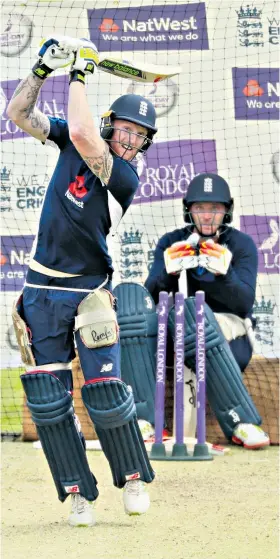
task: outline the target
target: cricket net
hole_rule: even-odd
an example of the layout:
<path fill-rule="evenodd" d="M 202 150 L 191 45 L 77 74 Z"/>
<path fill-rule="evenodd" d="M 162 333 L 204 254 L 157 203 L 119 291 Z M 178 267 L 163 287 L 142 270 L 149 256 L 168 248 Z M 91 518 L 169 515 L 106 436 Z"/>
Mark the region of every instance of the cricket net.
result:
<path fill-rule="evenodd" d="M 13 124 L 7 114 L 7 106 L 19 81 L 28 75 L 42 38 L 54 34 L 91 38 L 102 55 L 140 62 L 181 67 L 181 74 L 158 83 L 143 83 L 110 75 L 100 71 L 88 80 L 87 93 L 93 116 L 98 126 L 102 114 L 117 97 L 128 92 L 144 95 L 154 103 L 157 112 L 158 134 L 146 157 L 140 157 L 136 163 L 140 181 L 139 189 L 111 245 L 115 269 L 115 284 L 124 281 L 144 282 L 154 257 L 154 250 L 159 237 L 169 230 L 183 226 L 182 201 L 190 181 L 196 174 L 206 171 L 219 173 L 229 182 L 235 203 L 234 226 L 251 235 L 256 243 L 259 256 L 259 273 L 254 311 L 257 319 L 256 336 L 256 351 L 250 388 L 261 392 L 260 398 L 265 404 L 265 413 L 275 421 L 278 410 L 277 395 L 279 344 L 279 218 L 278 214 L 279 166 L 278 118 L 279 100 L 279 18 L 276 0 L 247 4 L 233 0 L 208 0 L 204 2 L 164 0 L 18 1 L 7 0 L 2 3 L 1 60 L 1 136 L 2 144 L 1 179 L 1 319 L 2 435 L 22 435 L 24 414 L 23 397 L 19 374 L 23 370 L 11 322 L 11 304 L 23 285 L 45 192 L 58 155 L 56 150 L 29 137 Z M 48 115 L 67 119 L 68 76 L 65 70 L 57 70 L 44 84 L 38 102 L 39 109 Z"/>

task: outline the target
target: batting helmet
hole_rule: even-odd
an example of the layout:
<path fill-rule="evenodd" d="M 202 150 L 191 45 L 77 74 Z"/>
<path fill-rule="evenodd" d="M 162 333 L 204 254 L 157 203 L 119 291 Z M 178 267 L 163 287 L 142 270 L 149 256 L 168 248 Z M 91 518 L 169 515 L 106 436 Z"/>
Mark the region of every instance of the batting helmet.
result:
<path fill-rule="evenodd" d="M 112 137 L 114 120 L 119 119 L 139 124 L 147 129 L 147 140 L 139 151 L 146 151 L 152 143 L 153 137 L 157 130 L 155 125 L 156 117 L 156 112 L 152 103 L 147 99 L 142 96 L 134 94 L 126 94 L 115 100 L 108 111 L 102 115 L 101 125 L 100 127 L 101 135 L 104 140 L 108 140 Z"/>
<path fill-rule="evenodd" d="M 231 222 L 234 202 L 231 196 L 228 183 L 219 175 L 212 173 L 201 173 L 192 179 L 189 185 L 187 193 L 183 200 L 183 213 L 185 222 L 190 223 L 191 218 L 190 209 L 191 204 L 198 202 L 211 202 L 224 203 L 228 211 L 224 217 L 223 224 L 227 224 Z"/>

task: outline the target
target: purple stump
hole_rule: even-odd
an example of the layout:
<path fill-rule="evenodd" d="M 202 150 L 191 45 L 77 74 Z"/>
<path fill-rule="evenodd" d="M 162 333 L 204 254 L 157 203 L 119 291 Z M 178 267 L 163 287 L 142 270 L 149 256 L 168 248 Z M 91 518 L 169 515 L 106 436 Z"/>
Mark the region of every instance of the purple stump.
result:
<path fill-rule="evenodd" d="M 206 370 L 205 347 L 205 295 L 203 291 L 197 291 L 195 295 L 196 313 L 196 374 L 197 390 L 196 394 L 197 402 L 197 444 L 204 444 L 206 439 L 205 418 L 205 388 Z"/>
<path fill-rule="evenodd" d="M 156 382 L 155 407 L 155 444 L 162 444 L 162 434 L 164 423 L 164 413 L 165 391 L 166 363 L 167 324 L 168 312 L 168 292 L 160 292 L 159 297 L 159 302 L 157 311 L 158 313 L 158 325 L 157 348 Z"/>
<path fill-rule="evenodd" d="M 178 291 L 175 296 L 175 414 L 176 436 L 176 444 L 184 444 L 184 295 Z"/>

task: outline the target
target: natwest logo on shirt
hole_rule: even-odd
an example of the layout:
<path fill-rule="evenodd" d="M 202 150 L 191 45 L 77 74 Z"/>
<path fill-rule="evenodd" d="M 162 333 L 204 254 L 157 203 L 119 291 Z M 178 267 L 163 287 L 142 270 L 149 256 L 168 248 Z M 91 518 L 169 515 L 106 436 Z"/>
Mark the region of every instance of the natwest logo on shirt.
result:
<path fill-rule="evenodd" d="M 85 181 L 84 176 L 76 176 L 74 181 L 73 182 L 69 184 L 68 190 L 66 191 L 65 196 L 73 203 L 77 206 L 81 208 L 85 207 L 84 206 L 84 202 L 78 200 L 75 198 L 82 198 L 87 194 L 87 190 L 85 186 Z"/>
<path fill-rule="evenodd" d="M 89 27 L 91 40 L 96 44 L 99 51 L 134 51 L 161 50 L 196 49 L 200 50 L 209 48 L 206 19 L 205 2 L 200 3 L 147 6 L 142 6 L 138 8 L 121 8 L 117 9 L 111 8 L 88 10 Z"/>
<path fill-rule="evenodd" d="M 279 70 L 275 68 L 233 68 L 232 72 L 233 76 L 234 99 L 235 105 L 235 118 L 242 120 L 271 120 L 279 118 L 279 112 L 280 104 L 279 99 L 280 93 Z"/>
<path fill-rule="evenodd" d="M 69 190 L 72 194 L 78 198 L 83 198 L 87 192 L 87 190 L 85 186 L 85 181 L 84 176 L 76 176 L 75 181 L 69 184 Z"/>

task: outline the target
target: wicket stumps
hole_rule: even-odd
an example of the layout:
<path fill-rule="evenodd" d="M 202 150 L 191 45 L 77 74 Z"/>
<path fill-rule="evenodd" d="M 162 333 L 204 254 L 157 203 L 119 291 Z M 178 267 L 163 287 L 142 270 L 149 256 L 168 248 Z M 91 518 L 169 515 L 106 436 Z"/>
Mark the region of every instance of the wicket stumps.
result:
<path fill-rule="evenodd" d="M 197 389 L 197 442 L 194 448 L 193 454 L 189 454 L 187 446 L 184 442 L 184 295 L 176 292 L 175 299 L 175 375 L 174 388 L 175 410 L 175 428 L 176 438 L 171 453 L 167 452 L 162 437 L 162 433 L 164 425 L 164 413 L 166 366 L 167 323 L 168 313 L 168 295 L 165 291 L 160 293 L 158 311 L 157 367 L 156 376 L 155 419 L 155 440 L 150 453 L 150 460 L 199 461 L 212 460 L 213 456 L 209 454 L 209 450 L 205 440 L 205 380 L 206 374 L 204 317 L 204 291 L 197 291 L 195 296 L 196 304 L 196 367 Z"/>

